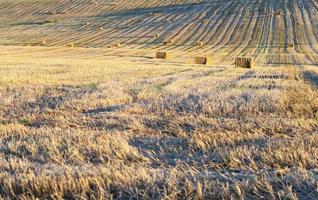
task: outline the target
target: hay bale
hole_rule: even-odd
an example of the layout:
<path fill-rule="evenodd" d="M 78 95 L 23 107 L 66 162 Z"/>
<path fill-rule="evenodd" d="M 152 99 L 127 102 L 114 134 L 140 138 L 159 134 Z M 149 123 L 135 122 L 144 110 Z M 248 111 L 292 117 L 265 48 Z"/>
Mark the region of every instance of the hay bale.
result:
<path fill-rule="evenodd" d="M 279 16 L 283 14 L 281 11 L 274 11 L 273 16 Z"/>
<path fill-rule="evenodd" d="M 74 48 L 75 46 L 75 44 L 74 43 L 70 43 L 65 46 L 67 47 Z"/>
<path fill-rule="evenodd" d="M 86 26 L 90 25 L 90 22 L 86 22 L 85 24 Z"/>
<path fill-rule="evenodd" d="M 117 44 L 113 44 L 112 47 L 117 47 L 117 48 L 121 47 L 121 43 L 115 43 Z"/>
<path fill-rule="evenodd" d="M 162 15 L 160 12 L 155 12 L 157 13 L 153 13 L 154 18 L 155 17 L 158 17 Z"/>
<path fill-rule="evenodd" d="M 147 16 L 150 17 L 158 17 L 162 15 L 160 12 L 155 12 L 157 13 L 148 13 Z"/>
<path fill-rule="evenodd" d="M 294 44 L 292 43 L 290 43 L 286 45 L 289 47 L 292 48 L 294 47 Z"/>
<path fill-rule="evenodd" d="M 204 46 L 203 45 L 203 42 L 202 41 L 198 41 L 197 43 L 196 41 L 196 45 L 200 47 Z"/>
<path fill-rule="evenodd" d="M 250 68 L 254 67 L 254 65 L 255 63 L 253 58 L 247 57 L 249 58 L 245 57 L 237 57 L 239 58 L 235 58 L 235 65 L 236 67 L 245 68 Z"/>
<path fill-rule="evenodd" d="M 117 43 L 115 44 L 111 44 L 106 46 L 106 48 L 118 48 L 122 46 L 121 43 Z"/>
<path fill-rule="evenodd" d="M 99 30 L 101 30 L 101 31 L 105 29 L 102 27 L 100 27 Z"/>
<path fill-rule="evenodd" d="M 202 23 L 206 25 L 207 23 L 208 25 L 209 19 L 204 19 L 203 18 Z"/>
<path fill-rule="evenodd" d="M 165 43 L 165 45 L 169 45 L 173 44 L 174 41 L 172 39 L 168 39 Z"/>
<path fill-rule="evenodd" d="M 156 58 L 161 59 L 170 59 L 170 54 L 167 52 L 157 52 L 155 56 Z"/>
<path fill-rule="evenodd" d="M 47 40 L 45 39 L 41 41 L 41 45 L 46 45 L 47 44 Z"/>
<path fill-rule="evenodd" d="M 199 64 L 208 65 L 212 64 L 212 62 L 210 58 L 208 57 L 195 57 L 194 60 L 195 64 Z"/>
<path fill-rule="evenodd" d="M 154 35 L 155 38 L 159 38 L 160 36 L 160 34 L 158 33 Z"/>

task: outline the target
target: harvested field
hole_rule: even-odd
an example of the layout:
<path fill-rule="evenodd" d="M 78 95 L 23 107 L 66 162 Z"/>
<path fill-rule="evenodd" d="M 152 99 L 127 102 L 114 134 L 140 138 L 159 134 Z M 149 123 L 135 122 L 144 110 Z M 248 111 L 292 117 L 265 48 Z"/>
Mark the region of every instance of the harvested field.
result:
<path fill-rule="evenodd" d="M 131 49 L 156 49 L 156 51 L 185 51 L 193 57 L 199 53 L 211 57 L 216 57 L 215 61 L 221 64 L 231 64 L 235 57 L 254 57 L 257 65 L 288 65 L 292 63 L 301 64 L 318 64 L 318 38 L 317 23 L 318 3 L 313 0 L 306 1 L 286 0 L 268 0 L 258 1 L 250 0 L 236 1 L 232 0 L 222 1 L 211 0 L 203 1 L 192 0 L 180 1 L 168 1 L 150 0 L 144 1 L 130 0 L 108 1 L 97 1 L 81 0 L 74 2 L 70 0 L 59 1 L 55 0 L 24 0 L 20 1 L 12 0 L 8 1 L 0 0 L 0 30 L 2 34 L 0 41 L 0 45 L 26 45 L 46 39 L 50 41 L 49 46 L 64 46 L 75 41 L 78 47 L 106 47 L 110 44 L 120 44 Z M 203 46 L 198 47 L 198 41 L 202 42 Z M 101 27 L 105 27 L 104 31 L 97 31 Z M 288 44 L 294 44 L 292 49 Z"/>
<path fill-rule="evenodd" d="M 0 198 L 7 199 L 304 199 L 317 199 L 318 191 L 318 2 L 311 0 L 306 1 L 286 0 L 232 0 L 218 1 L 214 0 L 198 1 L 120 0 L 116 1 L 64 0 L 0 0 Z M 235 67 L 235 58 L 252 58 L 255 63 L 252 68 Z"/>
<path fill-rule="evenodd" d="M 318 166 L 318 137 L 317 133 L 318 107 L 318 91 L 311 81 L 317 78 L 317 68 L 277 67 L 260 67 L 249 70 L 239 68 L 219 67 L 203 67 L 187 64 L 151 60 L 140 57 L 121 57 L 118 49 L 113 49 L 109 57 L 99 50 L 77 48 L 67 49 L 44 47 L 2 47 L 0 73 L 0 95 L 2 102 L 0 109 L 1 159 L 0 194 L 4 197 L 31 197 L 72 198 L 78 195 L 87 198 L 163 198 L 199 198 L 199 197 L 228 199 L 233 198 L 288 198 L 313 199 L 317 196 Z"/>

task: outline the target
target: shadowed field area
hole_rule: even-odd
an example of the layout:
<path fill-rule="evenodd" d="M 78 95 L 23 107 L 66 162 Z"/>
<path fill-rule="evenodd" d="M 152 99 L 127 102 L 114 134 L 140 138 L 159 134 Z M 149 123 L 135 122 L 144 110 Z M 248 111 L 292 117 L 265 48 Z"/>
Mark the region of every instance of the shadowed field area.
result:
<path fill-rule="evenodd" d="M 108 56 L 98 49 L 30 47 L 1 47 L 0 84 L 0 193 L 2 197 L 17 198 L 29 198 L 70 199 L 79 198 L 102 199 L 182 199 L 186 198 L 261 199 L 313 199 L 317 198 L 318 170 L 318 111 L 317 70 L 314 66 L 257 67 L 249 70 L 224 66 L 207 67 L 199 65 L 166 62 L 147 57 L 120 56 L 122 50 L 114 50 Z"/>

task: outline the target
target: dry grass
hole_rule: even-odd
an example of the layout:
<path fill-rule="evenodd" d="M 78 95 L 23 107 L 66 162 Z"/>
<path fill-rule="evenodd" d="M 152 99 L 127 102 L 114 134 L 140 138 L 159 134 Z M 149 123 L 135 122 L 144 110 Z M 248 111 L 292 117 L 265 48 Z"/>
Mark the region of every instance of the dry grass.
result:
<path fill-rule="evenodd" d="M 314 83 L 317 71 L 310 70 L 312 76 L 303 76 L 305 69 L 292 67 L 274 67 L 247 69 L 218 67 L 210 68 L 199 66 L 163 63 L 158 60 L 146 58 L 124 57 L 117 58 L 100 55 L 98 50 L 69 49 L 44 48 L 34 47 L 24 48 L 6 47 L 6 54 L 1 54 L 0 79 L 0 159 L 0 195 L 4 198 L 27 199 L 41 198 L 46 199 L 75 199 L 79 198 L 100 199 L 284 199 L 315 199 L 318 194 L 318 126 L 318 93 Z"/>
<path fill-rule="evenodd" d="M 189 0 L 167 1 L 157 0 L 83 1 L 35 0 L 0 0 L 0 103 L 0 199 L 217 199 L 318 199 L 318 105 L 317 34 L 318 6 L 317 1 L 248 0 L 240 1 L 208 1 Z M 234 59 L 238 56 L 255 58 L 255 66 L 250 69 L 235 68 Z M 213 61 L 213 67 L 193 64 L 196 55 L 205 55 Z M 173 56 L 168 60 L 153 58 L 156 52 L 169 52 Z M 33 47 L 16 47 L 20 45 Z"/>

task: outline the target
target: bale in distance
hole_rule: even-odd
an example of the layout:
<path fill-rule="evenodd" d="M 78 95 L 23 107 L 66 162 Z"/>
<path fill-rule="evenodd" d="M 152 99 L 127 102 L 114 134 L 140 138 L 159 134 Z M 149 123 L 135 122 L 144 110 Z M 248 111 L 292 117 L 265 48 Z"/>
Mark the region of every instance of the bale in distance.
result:
<path fill-rule="evenodd" d="M 203 18 L 202 23 L 206 25 L 207 23 L 208 25 L 209 20 L 208 19 L 204 19 Z"/>
<path fill-rule="evenodd" d="M 204 46 L 203 45 L 203 42 L 202 41 L 198 41 L 197 43 L 196 41 L 196 45 L 200 47 Z"/>
<path fill-rule="evenodd" d="M 156 58 L 161 59 L 170 59 L 171 56 L 170 55 L 168 52 L 157 52 L 155 56 Z"/>
<path fill-rule="evenodd" d="M 237 57 L 239 58 L 235 58 L 235 67 L 244 68 L 250 68 L 254 67 L 255 63 L 253 58 L 249 57 Z"/>
<path fill-rule="evenodd" d="M 112 46 L 114 47 L 121 47 L 121 43 L 117 43 Z"/>
<path fill-rule="evenodd" d="M 160 12 L 155 12 L 157 13 L 153 13 L 153 16 L 158 17 L 162 15 Z"/>
<path fill-rule="evenodd" d="M 44 39 L 41 41 L 41 45 L 44 45 L 42 46 L 47 45 L 47 41 L 48 40 Z"/>
<path fill-rule="evenodd" d="M 280 11 L 274 11 L 273 16 L 278 16 L 282 15 L 282 12 Z"/>
<path fill-rule="evenodd" d="M 292 48 L 294 47 L 294 44 L 292 43 L 290 43 L 286 45 L 289 47 Z"/>
<path fill-rule="evenodd" d="M 147 16 L 150 17 L 158 17 L 162 15 L 160 12 L 156 12 L 154 13 L 148 13 Z"/>
<path fill-rule="evenodd" d="M 195 64 L 210 65 L 212 64 L 212 62 L 211 58 L 204 56 L 205 57 L 199 56 L 195 57 L 194 60 Z"/>
<path fill-rule="evenodd" d="M 122 46 L 121 43 L 114 43 L 116 44 L 111 44 L 106 46 L 106 48 L 118 48 Z"/>
<path fill-rule="evenodd" d="M 172 39 L 168 39 L 165 43 L 165 45 L 169 45 L 173 44 L 174 41 Z"/>
<path fill-rule="evenodd" d="M 70 43 L 65 46 L 67 47 L 74 48 L 75 46 L 75 44 L 74 43 Z"/>

